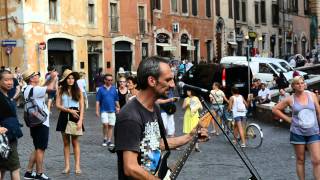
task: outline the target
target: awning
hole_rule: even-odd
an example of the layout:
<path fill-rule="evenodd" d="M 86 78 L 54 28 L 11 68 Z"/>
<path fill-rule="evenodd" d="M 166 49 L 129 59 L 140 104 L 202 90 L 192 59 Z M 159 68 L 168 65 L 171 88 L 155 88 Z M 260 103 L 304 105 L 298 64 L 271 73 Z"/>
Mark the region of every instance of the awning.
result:
<path fill-rule="evenodd" d="M 232 41 L 228 41 L 228 45 L 229 44 L 233 46 L 237 46 L 238 45 L 237 42 Z"/>
<path fill-rule="evenodd" d="M 167 43 L 156 43 L 157 46 L 159 46 L 163 47 L 163 51 L 175 51 L 176 49 L 176 47 L 171 45 Z"/>
<path fill-rule="evenodd" d="M 186 44 L 179 44 L 182 46 L 187 47 L 187 51 L 188 50 L 194 51 L 195 50 L 195 46 L 190 45 Z"/>

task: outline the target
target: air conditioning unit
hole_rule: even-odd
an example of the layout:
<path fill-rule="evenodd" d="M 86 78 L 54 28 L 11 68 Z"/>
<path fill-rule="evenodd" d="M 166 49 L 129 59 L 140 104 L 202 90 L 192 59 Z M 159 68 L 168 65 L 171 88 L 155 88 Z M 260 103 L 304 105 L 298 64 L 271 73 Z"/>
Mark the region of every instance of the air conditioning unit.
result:
<path fill-rule="evenodd" d="M 172 25 L 172 29 L 173 33 L 179 33 L 179 23 L 173 23 Z"/>

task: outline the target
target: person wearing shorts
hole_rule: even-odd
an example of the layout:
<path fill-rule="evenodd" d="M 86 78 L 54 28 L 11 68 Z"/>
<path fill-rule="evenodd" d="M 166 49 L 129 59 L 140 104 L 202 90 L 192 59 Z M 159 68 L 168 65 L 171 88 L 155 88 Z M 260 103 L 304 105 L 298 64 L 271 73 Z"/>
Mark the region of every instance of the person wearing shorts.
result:
<path fill-rule="evenodd" d="M 33 93 L 33 97 L 38 106 L 46 112 L 47 118 L 43 123 L 39 125 L 34 127 L 30 127 L 30 134 L 33 140 L 34 147 L 34 151 L 31 153 L 25 175 L 24 174 L 24 179 L 34 179 L 49 180 L 50 178 L 43 173 L 43 169 L 44 153 L 48 146 L 49 132 L 49 112 L 48 108 L 45 103 L 45 98 L 47 93 L 51 93 L 56 91 L 56 86 L 58 77 L 56 71 L 51 71 L 49 75 L 47 75 L 51 77 L 45 82 L 46 86 L 39 86 L 40 80 L 39 81 L 40 73 L 35 71 L 28 70 L 23 73 L 23 77 L 24 81 L 28 84 L 24 91 L 24 98 L 27 99 L 32 89 Z M 36 172 L 32 171 L 35 164 L 36 166 Z"/>
<path fill-rule="evenodd" d="M 302 76 L 297 76 L 292 79 L 291 86 L 294 92 L 292 96 L 287 96 L 275 106 L 271 111 L 278 117 L 289 123 L 290 123 L 290 142 L 293 146 L 296 158 L 296 172 L 299 179 L 305 179 L 305 170 L 310 171 L 311 169 L 305 168 L 306 150 L 307 148 L 309 152 L 312 164 L 314 179 L 320 179 L 320 138 L 319 133 L 320 107 L 317 96 L 312 92 L 304 90 L 306 85 L 304 80 Z M 287 107 L 291 107 L 292 111 L 292 117 L 284 112 Z"/>
<path fill-rule="evenodd" d="M 112 140 L 113 127 L 114 127 L 116 119 L 116 114 L 114 113 L 118 113 L 120 109 L 118 93 L 114 85 L 112 85 L 113 78 L 111 74 L 105 74 L 104 77 L 104 82 L 105 84 L 99 88 L 96 97 L 96 116 L 101 119 L 101 120 L 103 127 L 103 135 L 104 139 L 102 145 L 103 146 L 113 147 Z"/>

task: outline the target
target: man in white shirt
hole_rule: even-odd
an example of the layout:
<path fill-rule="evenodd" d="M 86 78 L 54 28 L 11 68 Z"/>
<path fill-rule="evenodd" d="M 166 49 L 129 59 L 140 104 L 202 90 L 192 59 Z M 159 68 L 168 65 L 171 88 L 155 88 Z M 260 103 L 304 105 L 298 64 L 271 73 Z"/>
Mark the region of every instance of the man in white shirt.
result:
<path fill-rule="evenodd" d="M 23 74 L 23 79 L 28 84 L 25 89 L 23 93 L 25 99 L 27 99 L 31 91 L 33 91 L 33 97 L 38 106 L 44 110 L 48 114 L 46 121 L 42 124 L 34 127 L 30 127 L 30 132 L 33 142 L 35 149 L 31 154 L 25 175 L 24 174 L 24 179 L 34 179 L 49 180 L 50 178 L 46 176 L 43 172 L 43 167 L 44 153 L 47 148 L 48 144 L 49 130 L 49 111 L 47 106 L 45 102 L 46 93 L 51 93 L 56 91 L 57 75 L 56 71 L 51 72 L 49 80 L 45 84 L 44 86 L 39 86 L 40 80 L 39 82 L 40 73 L 28 70 Z M 32 170 L 36 163 L 36 173 Z"/>
<path fill-rule="evenodd" d="M 267 87 L 266 89 L 266 85 L 265 83 L 261 83 L 261 88 L 258 93 L 258 99 L 260 104 L 267 103 L 269 103 L 271 98 L 270 93 L 270 91 Z"/>

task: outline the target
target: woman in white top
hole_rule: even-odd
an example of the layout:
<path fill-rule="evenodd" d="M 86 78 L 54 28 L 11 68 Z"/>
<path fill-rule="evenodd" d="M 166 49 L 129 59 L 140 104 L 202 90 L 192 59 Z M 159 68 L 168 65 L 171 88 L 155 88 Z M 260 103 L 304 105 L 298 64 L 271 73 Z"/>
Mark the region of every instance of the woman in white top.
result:
<path fill-rule="evenodd" d="M 61 132 L 64 145 L 64 149 L 65 169 L 61 172 L 64 174 L 70 174 L 70 138 L 72 142 L 75 159 L 75 171 L 76 175 L 81 174 L 80 163 L 80 145 L 78 135 L 71 134 L 67 134 L 66 128 L 69 120 L 77 124 L 77 131 L 84 131 L 83 123 L 84 109 L 83 95 L 81 91 L 76 82 L 79 77 L 78 73 L 72 71 L 68 69 L 66 69 L 63 74 L 62 78 L 60 81 L 60 86 L 57 95 L 56 104 L 57 108 L 61 111 L 59 117 L 56 130 Z"/>
<path fill-rule="evenodd" d="M 218 82 L 214 82 L 212 86 L 213 89 L 211 90 L 209 95 L 211 103 L 212 103 L 212 108 L 219 116 L 220 120 L 223 120 L 224 108 L 223 102 L 226 101 L 228 104 L 229 102 L 224 93 L 221 89 L 220 91 L 220 85 Z M 212 134 L 219 135 L 218 131 L 218 127 L 216 123 L 212 119 L 213 131 L 211 131 Z"/>
<path fill-rule="evenodd" d="M 246 115 L 247 109 L 246 110 L 247 104 L 247 103 L 239 92 L 238 88 L 234 87 L 233 87 L 231 91 L 232 92 L 232 96 L 230 97 L 228 109 L 230 111 L 232 111 L 234 122 L 235 120 L 234 137 L 238 138 L 238 134 L 240 134 L 241 143 L 241 147 L 246 147 L 246 142 L 243 130 L 243 128 L 242 121 L 243 123 L 246 119 Z"/>

